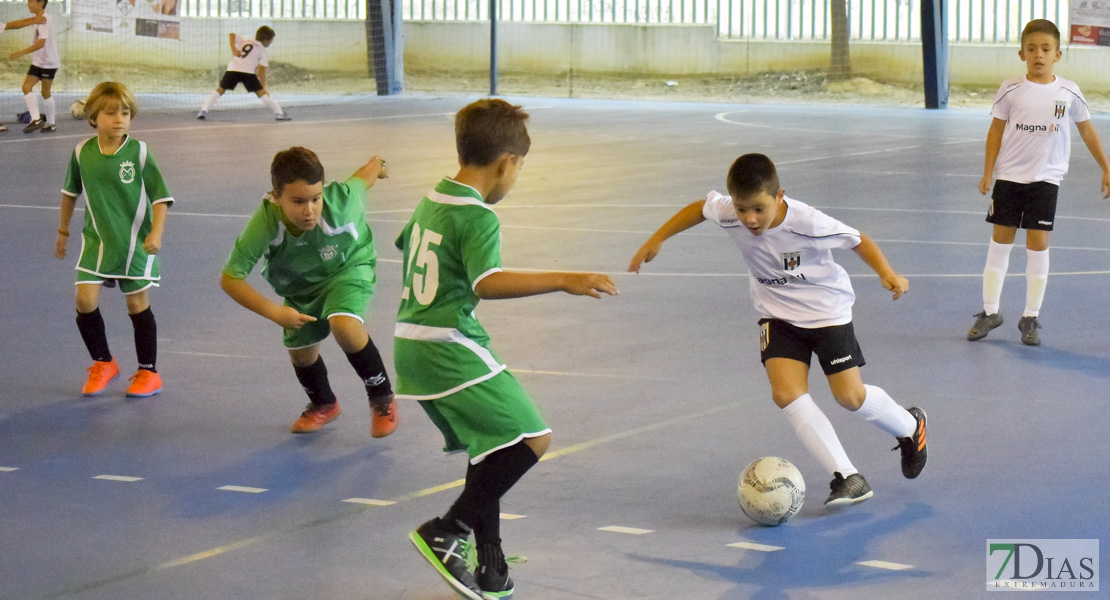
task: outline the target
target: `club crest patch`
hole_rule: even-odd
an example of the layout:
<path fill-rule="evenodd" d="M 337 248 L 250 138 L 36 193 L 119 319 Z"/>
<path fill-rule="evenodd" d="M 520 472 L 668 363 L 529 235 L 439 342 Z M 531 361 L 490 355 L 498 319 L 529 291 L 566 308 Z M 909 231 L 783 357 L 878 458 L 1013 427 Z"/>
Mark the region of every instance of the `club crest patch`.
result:
<path fill-rule="evenodd" d="M 1067 103 L 1064 101 L 1056 101 L 1054 115 L 1056 119 L 1060 119 L 1064 117 L 1067 107 Z"/>
<path fill-rule="evenodd" d="M 801 260 L 801 251 L 797 251 L 793 252 L 786 252 L 781 254 L 783 269 L 787 271 L 791 271 L 796 269 L 800 266 Z"/>
<path fill-rule="evenodd" d="M 323 261 L 328 261 L 334 258 L 338 254 L 336 245 L 326 245 L 320 249 L 320 255 Z"/>
<path fill-rule="evenodd" d="M 123 161 L 120 166 L 119 176 L 122 183 L 127 184 L 135 181 L 136 173 L 133 162 L 128 161 Z"/>

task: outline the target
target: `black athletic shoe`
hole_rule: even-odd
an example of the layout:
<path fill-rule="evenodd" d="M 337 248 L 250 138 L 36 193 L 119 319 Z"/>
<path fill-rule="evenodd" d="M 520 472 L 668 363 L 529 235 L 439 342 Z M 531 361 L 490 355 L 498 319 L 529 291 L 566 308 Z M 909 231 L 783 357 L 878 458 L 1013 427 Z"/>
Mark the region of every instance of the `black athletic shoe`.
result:
<path fill-rule="evenodd" d="M 897 438 L 899 445 L 891 450 L 901 449 L 901 467 L 904 477 L 911 479 L 916 478 L 926 465 L 928 455 L 926 437 L 926 414 L 921 408 L 913 407 L 906 410 L 916 419 L 916 427 L 914 433 L 908 437 Z"/>
<path fill-rule="evenodd" d="M 873 492 L 867 482 L 861 474 L 856 473 L 844 478 L 839 472 L 835 472 L 833 480 L 830 485 L 831 492 L 824 504 L 830 510 L 836 510 L 844 507 L 862 502 L 873 496 Z"/>
<path fill-rule="evenodd" d="M 486 600 L 510 600 L 514 592 L 514 584 L 508 573 L 508 564 L 501 548 L 498 544 L 484 544 L 478 547 L 478 566 L 475 574 L 476 580 Z"/>
<path fill-rule="evenodd" d="M 43 127 L 46 123 L 44 116 L 37 119 L 30 122 L 23 130 L 24 133 L 31 133 Z"/>
<path fill-rule="evenodd" d="M 56 125 L 51 123 L 46 123 L 40 128 L 40 133 L 51 133 L 56 132 Z"/>
<path fill-rule="evenodd" d="M 451 527 L 438 517 L 423 524 L 409 534 L 410 540 L 420 553 L 458 595 L 471 600 L 485 600 L 473 574 L 467 567 L 467 555 L 471 547 L 468 541 L 470 532 L 460 527 Z"/>

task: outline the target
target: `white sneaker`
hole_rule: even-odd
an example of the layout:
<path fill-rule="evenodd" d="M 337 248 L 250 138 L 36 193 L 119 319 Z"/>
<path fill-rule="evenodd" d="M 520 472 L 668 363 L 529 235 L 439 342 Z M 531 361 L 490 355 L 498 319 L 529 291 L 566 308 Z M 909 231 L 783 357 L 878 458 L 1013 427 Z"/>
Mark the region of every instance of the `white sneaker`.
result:
<path fill-rule="evenodd" d="M 293 119 L 286 113 L 288 112 L 283 111 L 282 113 L 275 115 L 275 120 L 280 121 L 289 121 Z"/>
<path fill-rule="evenodd" d="M 206 110 L 200 110 L 196 118 L 199 120 L 205 120 L 208 113 Z"/>

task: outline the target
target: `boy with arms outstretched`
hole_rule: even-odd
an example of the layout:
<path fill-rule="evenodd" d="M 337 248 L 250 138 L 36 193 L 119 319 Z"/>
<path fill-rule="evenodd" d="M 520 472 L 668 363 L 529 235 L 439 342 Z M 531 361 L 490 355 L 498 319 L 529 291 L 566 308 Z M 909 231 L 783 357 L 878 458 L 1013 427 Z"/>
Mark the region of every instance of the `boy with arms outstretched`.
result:
<path fill-rule="evenodd" d="M 162 391 L 162 380 L 156 368 L 157 344 L 157 325 L 149 303 L 148 290 L 159 285 L 160 277 L 158 258 L 168 209 L 174 201 L 146 144 L 128 136 L 131 120 L 139 110 L 131 91 L 121 83 L 104 82 L 97 85 L 87 97 L 84 116 L 97 131 L 97 135 L 78 144 L 72 155 L 61 197 L 60 221 L 54 255 L 59 259 L 65 258 L 71 220 L 78 196 L 84 193 L 86 201 L 81 251 L 77 266 L 76 303 L 78 329 L 94 363 L 82 391 L 85 396 L 99 395 L 120 373 L 118 363 L 110 352 L 103 319 L 98 307 L 101 287 L 118 285 L 126 298 L 127 310 L 133 324 L 138 368 L 125 392 L 128 397 L 149 397 Z"/>
<path fill-rule="evenodd" d="M 991 189 L 992 176 L 996 179 L 986 220 L 994 225 L 983 275 L 983 306 L 967 336 L 969 340 L 979 340 L 1004 322 L 999 305 L 1017 228 L 1026 228 L 1027 267 L 1026 272 L 1026 305 L 1018 325 L 1024 345 L 1040 345 L 1039 316 L 1049 273 L 1049 234 L 1053 230 L 1059 186 L 1068 169 L 1071 142 L 1068 120 L 1074 121 L 1082 139 L 1102 170 L 1101 189 L 1104 198 L 1110 197 L 1110 167 L 1090 118 L 1089 108 L 1077 84 L 1054 75 L 1054 66 L 1061 58 L 1059 29 L 1051 22 L 1041 18 L 1029 22 L 1022 33 L 1019 55 L 1027 66 L 1027 75 L 1003 82 L 991 111 L 993 119 L 987 136 L 984 169 L 978 188 L 985 196 Z"/>
<path fill-rule="evenodd" d="M 298 146 L 276 153 L 271 165 L 272 191 L 255 212 L 234 245 L 220 278 L 220 287 L 239 304 L 281 326 L 294 371 L 310 402 L 291 428 L 292 433 L 313 433 L 340 415 L 339 405 L 330 385 L 319 345 L 331 332 L 365 386 L 371 409 L 371 435 L 377 439 L 391 434 L 397 426 L 397 414 L 391 384 L 380 354 L 364 327 L 362 316 L 374 292 L 377 253 L 364 211 L 367 191 L 377 180 L 389 177 L 385 159 L 375 155 L 344 182 L 324 182 L 324 168 L 314 152 Z M 245 280 L 260 259 L 265 259 L 262 274 L 284 300 L 283 304 L 275 303 L 258 292 Z"/>
<path fill-rule="evenodd" d="M 852 326 L 853 290 L 846 271 L 833 260 L 832 249 L 852 249 L 879 275 L 881 284 L 897 299 L 908 290 L 908 281 L 895 272 L 871 238 L 805 204 L 785 196 L 772 161 L 761 153 L 740 156 L 729 169 L 727 182 L 731 198 L 714 192 L 680 210 L 635 253 L 628 270 L 634 273 L 658 254 L 665 240 L 708 219 L 726 229 L 748 263 L 751 297 L 759 315 L 761 356 L 770 382 L 773 401 L 788 419 L 803 445 L 833 477 L 825 504 L 831 510 L 864 501 L 874 495 L 868 483 L 849 460 L 831 424 L 809 394 L 808 381 L 811 357 L 815 353 L 837 402 L 897 438 L 905 478 L 917 478 L 927 461 L 925 412 L 918 408 L 903 409 L 880 387 L 863 384 L 859 369 L 865 363 Z"/>
<path fill-rule="evenodd" d="M 455 178 L 445 178 L 422 200 L 395 243 L 404 252 L 402 300 L 395 330 L 395 362 L 398 380 L 398 397 L 417 400 L 445 438 L 445 452 L 467 450 L 469 461 L 463 492 L 444 516 L 427 521 L 409 535 L 414 546 L 458 594 L 473 600 L 510 598 L 514 589 L 501 545 L 499 524 L 500 498 L 539 460 L 550 444 L 550 431 L 525 391 L 489 347 L 489 337 L 473 313 L 480 299 L 508 299 L 560 291 L 597 298 L 618 293 L 615 284 L 606 275 L 586 273 L 522 273 L 501 270 L 499 219 L 490 207 L 503 199 L 515 183 L 531 144 L 526 125 L 527 114 L 519 107 L 498 99 L 483 99 L 466 106 L 454 118 L 460 169 Z M 473 574 L 467 569 L 465 548 L 471 531 L 476 541 L 478 566 Z"/>
<path fill-rule="evenodd" d="M 272 98 L 266 88 L 266 72 L 268 65 L 268 48 L 276 37 L 274 30 L 267 26 L 260 26 L 252 40 L 234 33 L 229 34 L 229 44 L 231 48 L 232 57 L 217 87 L 205 101 L 196 118 L 204 121 L 210 109 L 227 90 L 234 90 L 241 82 L 248 92 L 254 92 L 264 104 L 273 111 L 276 121 L 287 121 L 292 119 Z"/>
<path fill-rule="evenodd" d="M 46 14 L 39 16 L 34 16 L 27 18 L 9 22 L 0 21 L 0 33 L 2 33 L 6 30 L 13 30 L 18 29 L 32 25 L 40 24 L 46 22 Z M 0 123 L 0 132 L 7 131 L 7 127 L 2 123 Z"/>
<path fill-rule="evenodd" d="M 60 58 L 52 19 L 45 11 L 48 0 L 27 0 L 27 7 L 32 14 L 31 23 L 24 23 L 33 27 L 33 35 L 32 44 L 26 48 L 11 53 L 9 59 L 14 60 L 28 54 L 32 54 L 32 62 L 21 88 L 32 121 L 23 129 L 24 133 L 31 133 L 37 130 L 47 133 L 56 132 L 55 119 L 55 101 L 52 95 L 52 85 L 60 65 Z M 40 114 L 37 100 L 34 94 L 34 86 L 41 82 L 41 93 L 45 115 Z M 13 28 L 18 21 L 8 25 Z"/>

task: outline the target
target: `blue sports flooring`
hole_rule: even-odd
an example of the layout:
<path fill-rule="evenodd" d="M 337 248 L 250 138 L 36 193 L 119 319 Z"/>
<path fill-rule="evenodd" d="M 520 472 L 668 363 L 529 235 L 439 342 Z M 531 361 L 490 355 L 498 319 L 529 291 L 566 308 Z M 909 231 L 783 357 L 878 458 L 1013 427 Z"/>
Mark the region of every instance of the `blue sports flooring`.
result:
<path fill-rule="evenodd" d="M 517 187 L 496 209 L 502 219 L 506 268 L 601 271 L 615 278 L 621 295 L 597 300 L 560 294 L 480 304 L 478 312 L 501 356 L 527 387 L 554 430 L 552 452 L 503 499 L 505 552 L 529 558 L 513 570 L 518 600 L 974 598 L 988 594 L 987 539 L 1108 539 L 1110 324 L 1104 300 L 1110 281 L 1110 205 L 1098 192 L 1099 170 L 1075 133 L 1070 172 L 1061 190 L 1040 348 L 1022 346 L 1016 324 L 1024 303 L 1024 251 L 1020 235 L 1002 300 L 1006 323 L 979 343 L 964 339 L 977 311 L 989 226 L 982 221 L 988 201 L 976 191 L 989 117 L 986 109 L 924 109 L 786 105 L 668 104 L 526 98 L 533 144 Z M 318 151 L 331 178 L 345 178 L 374 153 L 388 157 L 392 177 L 375 185 L 366 207 L 381 258 L 366 326 L 389 362 L 401 267 L 392 242 L 423 193 L 457 169 L 451 117 L 468 98 L 399 97 L 293 109 L 294 122 L 276 124 L 263 108 L 213 111 L 208 122 L 196 122 L 193 109 L 139 114 L 132 134 L 148 143 L 175 196 L 161 253 L 164 283 L 150 295 L 158 323 L 163 394 L 147 399 L 124 399 L 125 378 L 135 369 L 132 330 L 119 291 L 105 290 L 100 306 L 124 376 L 97 399 L 78 395 L 89 361 L 73 321 L 74 237 L 66 261 L 53 258 L 59 191 L 72 147 L 93 130 L 79 121 L 61 120 L 56 135 L 0 133 L 0 279 L 0 600 L 124 600 L 231 599 L 444 600 L 456 597 L 408 543 L 406 532 L 446 509 L 458 493 L 466 459 L 441 453 L 442 439 L 416 404 L 401 404 L 401 426 L 392 437 L 373 441 L 362 387 L 333 341 L 322 349 L 345 415 L 315 435 L 287 433 L 305 403 L 274 325 L 234 304 L 216 284 L 230 245 L 269 186 L 268 165 L 275 151 L 299 144 Z M 811 376 L 811 391 L 876 493 L 872 500 L 834 514 L 822 510 L 830 479 L 808 455 L 770 399 L 742 258 L 724 233 L 708 223 L 674 238 L 640 276 L 625 273 L 631 254 L 678 208 L 723 185 L 728 165 L 744 152 L 765 152 L 777 162 L 785 191 L 872 235 L 911 287 L 897 303 L 855 254 L 837 255 L 855 280 L 855 327 L 868 363 L 863 378 L 929 413 L 930 462 L 918 480 L 903 480 L 892 438 L 836 406 L 819 371 Z M 802 470 L 810 493 L 800 515 L 778 529 L 755 526 L 737 508 L 735 486 L 742 467 L 765 454 L 787 457 Z M 1095 126 L 1110 147 L 1110 119 L 1096 115 Z"/>

